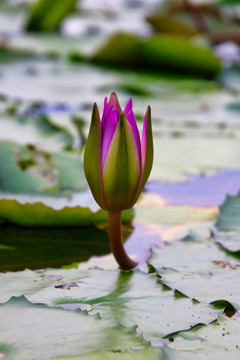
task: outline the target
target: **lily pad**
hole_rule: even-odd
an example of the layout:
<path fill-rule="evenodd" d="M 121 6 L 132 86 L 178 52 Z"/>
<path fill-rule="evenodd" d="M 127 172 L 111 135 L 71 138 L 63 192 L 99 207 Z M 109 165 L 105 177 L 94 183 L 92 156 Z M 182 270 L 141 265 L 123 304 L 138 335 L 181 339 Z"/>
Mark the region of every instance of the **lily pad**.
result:
<path fill-rule="evenodd" d="M 0 282 L 2 291 L 0 295 L 0 303 L 5 303 L 10 300 L 12 296 L 19 297 L 23 295 L 27 296 L 31 294 L 39 291 L 45 288 L 55 286 L 60 288 L 65 286 L 63 285 L 69 283 L 69 288 L 76 286 L 84 280 L 84 278 L 88 276 L 88 271 L 82 270 L 76 270 L 76 268 L 72 268 L 70 269 L 52 269 L 32 271 L 33 270 L 26 269 L 23 271 L 2 273 L 0 271 Z"/>
<path fill-rule="evenodd" d="M 217 228 L 221 231 L 233 231 L 240 235 L 240 192 L 238 195 L 234 196 L 227 196 L 226 200 L 220 208 L 220 211 L 218 219 L 216 223 Z"/>
<path fill-rule="evenodd" d="M 114 271 L 106 271 L 98 269 L 89 270 L 88 276 L 76 287 L 71 287 L 70 291 L 67 289 L 67 283 L 65 288 L 48 287 L 34 294 L 27 296 L 30 301 L 36 303 L 44 303 L 50 305 L 58 305 L 68 309 L 75 308 L 84 304 L 90 306 L 90 314 L 95 314 L 99 313 L 103 319 L 118 321 L 124 326 L 130 326 L 137 325 L 139 333 L 143 333 L 144 338 L 150 340 L 161 337 L 181 329 L 188 329 L 199 323 L 208 323 L 216 318 L 218 310 L 214 309 L 209 306 L 201 304 L 194 304 L 191 299 L 175 297 L 173 291 L 167 291 L 163 289 L 161 284 L 158 283 L 157 278 L 148 275 L 139 271 L 127 273 Z"/>
<path fill-rule="evenodd" d="M 120 33 L 112 36 L 104 46 L 92 57 L 92 61 L 104 63 L 116 66 L 125 66 L 129 67 L 136 66 L 157 71 L 162 71 L 167 70 L 181 73 L 185 72 L 189 74 L 205 77 L 212 77 L 218 73 L 221 69 L 221 62 L 210 49 L 201 47 L 194 44 L 182 37 L 178 37 L 167 34 L 155 36 L 151 38 L 142 40 L 135 36 Z M 125 56 L 122 54 L 128 54 Z"/>
<path fill-rule="evenodd" d="M 188 296 L 200 301 L 209 303 L 224 300 L 232 304 L 233 308 L 240 309 L 240 288 L 235 285 L 239 282 L 240 268 L 240 261 L 234 258 L 221 249 L 214 241 L 198 238 L 193 235 L 188 236 L 180 241 L 172 243 L 167 243 L 166 245 L 153 250 L 152 257 L 149 262 L 156 270 L 161 277 L 161 281 L 172 289 L 175 289 Z"/>
<path fill-rule="evenodd" d="M 174 359 L 184 360 L 213 359 L 222 360 L 226 359 L 226 356 L 234 360 L 238 360 L 240 351 L 240 321 L 237 319 L 232 319 L 222 315 L 219 315 L 218 320 L 207 326 L 194 329 L 189 332 L 181 332 L 169 346 L 178 351 L 172 352 L 175 356 Z M 173 357 L 166 357 L 166 360 L 171 359 Z"/>
<path fill-rule="evenodd" d="M 218 242 L 228 250 L 234 252 L 240 252 L 240 194 L 234 196 L 227 196 L 226 201 L 221 205 L 220 210 L 219 216 L 216 223 L 216 227 L 221 232 L 216 234 L 216 241 Z"/>
<path fill-rule="evenodd" d="M 157 138 L 155 134 L 154 148 L 155 152 L 154 163 L 150 179 L 154 180 L 173 181 L 186 181 L 190 173 L 191 174 L 197 174 L 201 173 L 206 174 L 223 169 L 238 169 L 240 158 L 238 149 L 239 147 L 239 140 L 235 139 L 221 139 L 217 138 L 213 139 L 201 138 L 183 138 L 167 139 Z M 216 151 L 212 152 L 211 150 L 214 145 Z"/>
<path fill-rule="evenodd" d="M 78 227 L 83 225 L 87 225 L 107 222 L 107 212 L 101 210 L 95 202 L 90 192 L 75 194 L 77 195 L 71 197 L 43 195 L 19 195 L 3 193 L 0 193 L 0 218 L 1 222 L 30 227 L 65 227 Z M 122 221 L 129 221 L 133 218 L 133 214 L 131 210 L 123 211 Z"/>
<path fill-rule="evenodd" d="M 194 74 L 198 76 L 208 77 L 212 77 L 218 73 L 222 68 L 220 60 L 215 56 L 213 52 L 209 49 L 198 46 L 194 44 L 182 37 L 168 34 L 159 35 L 141 42 L 140 47 L 140 53 L 143 57 L 142 62 L 155 69 L 164 69 L 177 72 L 185 72 Z"/>
<path fill-rule="evenodd" d="M 20 145 L 6 141 L 0 141 L 0 189 L 2 190 L 16 192 L 53 192 L 57 193 L 66 190 L 79 191 L 83 191 L 87 189 L 87 185 L 84 174 L 82 161 L 80 157 L 73 153 L 61 152 L 52 154 L 48 152 L 44 151 L 33 145 Z"/>
<path fill-rule="evenodd" d="M 151 223 L 161 225 L 174 225 L 194 223 L 213 221 L 217 218 L 218 212 L 218 207 L 200 207 L 184 205 L 185 206 L 172 205 L 168 205 L 164 199 L 164 198 L 156 194 L 143 193 L 138 201 L 134 207 L 136 214 L 136 218 L 140 221 L 146 223 Z"/>
<path fill-rule="evenodd" d="M 96 352 L 90 354 L 84 355 L 74 358 L 62 358 L 51 359 L 54 360 L 145 360 L 146 358 L 149 360 L 160 360 L 160 349 L 158 348 L 148 347 L 142 350 L 134 351 L 127 350 L 123 352 L 108 352 L 104 351 Z"/>
<path fill-rule="evenodd" d="M 2 141 L 0 144 L 0 188 L 4 190 L 17 191 L 42 192 L 50 189 L 54 187 L 54 182 L 49 181 L 47 178 L 35 172 L 31 172 L 25 171 L 20 168 L 17 163 L 17 157 L 19 153 L 21 159 L 25 157 L 24 161 L 29 163 L 29 165 L 33 163 L 34 159 L 30 156 L 30 151 L 26 148 L 7 142 Z"/>
<path fill-rule="evenodd" d="M 44 148 L 45 151 L 55 151 L 62 150 L 65 148 L 71 148 L 73 144 L 73 137 L 66 127 L 60 126 L 55 123 L 48 117 L 44 115 L 33 117 L 29 116 L 25 114 L 21 116 L 6 116 L 5 114 L 0 116 L 0 139 L 12 141 L 21 144 L 32 144 Z"/>
<path fill-rule="evenodd" d="M 125 328 L 121 326 L 116 322 L 101 319 L 97 316 L 90 316 L 80 310 L 71 311 L 39 305 L 33 305 L 23 297 L 18 298 L 12 298 L 6 303 L 0 306 L 0 317 L 1 327 L 0 331 L 1 341 L 7 345 L 11 345 L 14 349 L 13 355 L 15 360 L 26 359 L 24 360 L 37 359 L 49 359 L 59 357 L 72 357 L 102 350 L 107 351 L 125 351 L 123 350 L 147 346 L 149 344 L 138 335 L 137 337 L 135 328 Z M 56 333 L 56 324 L 58 329 Z M 16 328 L 16 321 L 18 325 Z"/>

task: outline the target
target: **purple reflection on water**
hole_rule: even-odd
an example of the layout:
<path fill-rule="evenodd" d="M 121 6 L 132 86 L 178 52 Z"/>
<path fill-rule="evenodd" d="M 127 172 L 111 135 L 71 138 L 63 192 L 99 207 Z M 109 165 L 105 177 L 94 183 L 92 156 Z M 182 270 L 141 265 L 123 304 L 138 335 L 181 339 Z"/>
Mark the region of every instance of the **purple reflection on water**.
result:
<path fill-rule="evenodd" d="M 213 207 L 221 205 L 224 201 L 227 195 L 236 195 L 240 189 L 240 170 L 224 170 L 212 175 L 204 176 L 190 176 L 188 182 L 180 183 L 164 183 L 160 181 L 149 181 L 144 189 L 148 192 L 158 194 L 169 204 L 176 205 L 185 205 L 207 207 Z"/>

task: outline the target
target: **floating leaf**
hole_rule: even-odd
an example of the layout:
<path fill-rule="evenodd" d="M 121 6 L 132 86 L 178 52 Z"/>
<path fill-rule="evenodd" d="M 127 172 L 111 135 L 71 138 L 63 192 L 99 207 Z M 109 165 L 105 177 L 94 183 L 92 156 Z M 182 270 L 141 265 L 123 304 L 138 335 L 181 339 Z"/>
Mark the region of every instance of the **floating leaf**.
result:
<path fill-rule="evenodd" d="M 64 190 L 82 191 L 87 189 L 87 183 L 84 176 L 82 160 L 79 156 L 73 153 L 61 152 L 52 154 L 48 152 L 44 151 L 33 145 L 20 145 L 10 142 L 4 141 L 0 141 L 0 189 L 7 191 L 18 192 L 60 192 Z"/>
<path fill-rule="evenodd" d="M 107 43 L 100 48 L 92 58 L 92 61 L 98 63 L 102 64 L 106 64 L 114 66 L 125 66 L 130 67 L 138 65 L 138 53 L 139 39 L 135 36 L 127 34 L 120 33 L 112 36 L 107 42 Z"/>
<path fill-rule="evenodd" d="M 129 67 L 136 66 L 158 71 L 162 70 L 175 71 L 175 73 L 180 73 L 184 72 L 190 74 L 196 75 L 200 77 L 212 77 L 218 73 L 221 69 L 221 62 L 210 49 L 205 48 L 198 46 L 183 38 L 170 35 L 159 35 L 145 40 L 125 34 L 120 33 L 112 36 L 106 44 L 92 57 L 92 61 L 97 62 L 120 66 L 127 66 Z M 130 48 L 130 54 L 128 51 Z"/>
<path fill-rule="evenodd" d="M 156 194 L 143 193 L 138 201 L 134 207 L 138 221 L 144 222 L 144 223 L 148 222 L 161 225 L 174 225 L 194 223 L 200 222 L 213 221 L 217 218 L 218 210 L 216 207 L 202 207 L 190 206 L 186 205 L 184 206 L 170 205 L 166 204 L 164 198 Z"/>
<path fill-rule="evenodd" d="M 150 178 L 155 180 L 172 181 L 187 181 L 189 174 L 197 174 L 201 173 L 206 174 L 223 169 L 238 169 L 240 158 L 238 151 L 238 144 L 239 140 L 235 139 L 220 139 L 216 137 L 215 139 L 199 138 L 185 138 L 165 139 L 155 137 L 154 147 L 155 153 L 154 164 Z M 211 150 L 214 145 L 216 151 L 212 152 Z"/>
<path fill-rule="evenodd" d="M 238 195 L 234 196 L 228 196 L 225 202 L 220 207 L 220 211 L 218 219 L 216 223 L 217 228 L 221 231 L 233 231 L 240 235 L 240 192 Z"/>
<path fill-rule="evenodd" d="M 25 171 L 20 168 L 17 163 L 18 159 L 17 160 L 18 155 L 26 162 L 30 165 L 34 164 L 34 159 L 30 155 L 30 151 L 26 148 L 14 144 L 9 142 L 2 141 L 0 144 L 0 189 L 13 191 L 14 192 L 21 191 L 38 192 L 42 192 L 50 189 L 54 187 L 54 182 L 49 181 L 47 178 L 35 172 L 31 172 Z"/>
<path fill-rule="evenodd" d="M 160 350 L 159 348 L 147 347 L 147 348 L 140 350 L 136 349 L 135 351 L 132 351 L 128 350 L 123 352 L 117 351 L 119 352 L 108 352 L 104 351 L 91 353 L 92 354 L 83 355 L 79 357 L 75 358 L 66 358 L 50 359 L 53 360 L 145 360 L 146 358 L 149 360 L 160 360 Z"/>
<path fill-rule="evenodd" d="M 217 244 L 209 240 L 203 240 L 190 235 L 180 241 L 172 243 L 168 243 L 164 246 L 154 249 L 151 260 L 149 262 L 156 270 L 161 277 L 163 283 L 173 289 L 175 289 L 188 296 L 200 301 L 209 303 L 220 300 L 225 300 L 232 304 L 236 309 L 240 309 L 240 290 L 237 285 L 240 274 L 240 261 L 235 259 L 231 256 L 220 250 Z"/>
<path fill-rule="evenodd" d="M 218 242 L 228 250 L 234 252 L 240 252 L 240 193 L 235 196 L 228 196 L 225 202 L 221 205 L 220 210 L 219 216 L 216 223 L 216 226 L 220 233 L 216 235 L 216 241 Z"/>
<path fill-rule="evenodd" d="M 181 332 L 169 346 L 177 351 L 171 352 L 175 355 L 174 359 L 185 360 L 211 359 L 215 360 L 223 360 L 227 357 L 235 360 L 239 359 L 240 345 L 240 321 L 237 319 L 232 319 L 219 314 L 218 320 L 207 326 L 194 329 L 189 332 Z M 172 357 L 166 357 L 166 360 L 172 359 Z M 167 349 L 164 350 L 168 353 Z M 171 353 L 169 350 L 169 356 Z"/>
<path fill-rule="evenodd" d="M 16 298 L 12 297 L 7 303 L 0 305 L 0 320 L 1 324 L 0 335 L 2 342 L 14 348 L 13 357 L 17 360 L 23 359 L 28 360 L 33 359 L 47 359 L 59 357 L 73 357 L 97 351 L 122 351 L 146 346 L 149 344 L 136 334 L 135 328 L 125 328 L 112 321 L 101 319 L 97 316 L 88 316 L 80 310 L 70 311 L 57 308 L 46 307 L 41 305 L 33 305 L 27 301 L 24 297 Z"/>
<path fill-rule="evenodd" d="M 86 193 L 80 193 L 69 198 L 64 196 L 36 195 L 13 195 L 0 193 L 0 220 L 4 222 L 24 226 L 36 227 L 40 226 L 47 227 L 66 227 L 78 227 L 84 225 L 89 225 L 95 223 L 103 223 L 107 222 L 107 213 L 99 208 L 89 192 Z M 123 221 L 129 221 L 133 218 L 132 210 L 128 210 L 123 213 Z"/>
<path fill-rule="evenodd" d="M 30 115 L 29 117 L 27 113 L 22 116 L 11 116 L 1 115 L 0 120 L 0 140 L 9 140 L 21 144 L 30 144 L 44 148 L 44 150 L 49 151 L 56 151 L 61 150 L 65 148 L 71 148 L 73 143 L 73 137 L 69 131 L 65 127 L 55 124 L 50 118 L 45 115 L 41 115 L 34 117 Z"/>
<path fill-rule="evenodd" d="M 201 304 L 194 304 L 190 298 L 178 298 L 174 296 L 174 292 L 164 290 L 155 277 L 136 271 L 127 273 L 115 271 L 106 271 L 98 269 L 89 270 L 88 274 L 83 281 L 76 286 L 71 287 L 69 292 L 67 284 L 66 287 L 49 287 L 27 297 L 30 301 L 36 303 L 43 303 L 51 305 L 60 305 L 66 308 L 76 308 L 77 306 L 85 304 L 91 307 L 90 314 L 94 314 L 99 313 L 103 319 L 118 321 L 123 325 L 127 327 L 137 325 L 139 333 L 143 333 L 145 339 L 152 339 L 162 337 L 181 329 L 187 329 L 198 323 L 208 323 L 216 318 L 217 310 Z"/>
<path fill-rule="evenodd" d="M 157 14 L 151 15 L 147 17 L 147 21 L 151 24 L 155 32 L 159 33 L 163 32 L 168 33 L 172 33 L 183 36 L 190 37 L 195 35 L 199 32 L 195 28 L 188 23 L 180 20 L 176 17 L 166 14 L 164 14 L 160 13 L 162 14 Z"/>

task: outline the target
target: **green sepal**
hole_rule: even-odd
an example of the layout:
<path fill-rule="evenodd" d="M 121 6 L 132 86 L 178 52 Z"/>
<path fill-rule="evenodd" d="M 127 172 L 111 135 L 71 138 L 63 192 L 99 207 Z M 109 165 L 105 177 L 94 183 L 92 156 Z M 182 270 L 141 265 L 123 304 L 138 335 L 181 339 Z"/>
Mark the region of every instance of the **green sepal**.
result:
<path fill-rule="evenodd" d="M 143 174 L 141 188 L 140 192 L 141 191 L 146 183 L 148 179 L 152 169 L 154 152 L 153 147 L 153 137 L 152 133 L 151 114 L 151 109 L 149 105 L 146 112 L 146 121 L 145 125 L 146 127 L 145 131 L 146 135 L 146 150 L 145 152 L 142 150 L 142 168 Z M 142 149 L 143 149 L 143 143 L 142 145 Z"/>
<path fill-rule="evenodd" d="M 85 148 L 84 157 L 84 167 L 85 175 L 89 185 L 94 198 L 101 208 L 105 209 L 102 193 L 101 174 L 101 129 L 99 111 L 96 103 L 94 103 L 93 108 L 90 129 Z"/>
<path fill-rule="evenodd" d="M 136 144 L 132 130 L 124 112 L 122 112 L 118 125 L 108 152 L 103 172 L 103 177 L 104 199 L 106 205 L 109 210 L 123 210 L 129 208 L 132 204 L 136 196 L 139 186 L 140 178 L 139 167 Z"/>

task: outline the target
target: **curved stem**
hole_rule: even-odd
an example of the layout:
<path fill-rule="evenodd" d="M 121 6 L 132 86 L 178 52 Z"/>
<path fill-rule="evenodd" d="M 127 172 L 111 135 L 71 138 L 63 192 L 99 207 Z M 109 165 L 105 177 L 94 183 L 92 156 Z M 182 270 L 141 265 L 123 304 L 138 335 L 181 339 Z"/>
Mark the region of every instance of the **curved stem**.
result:
<path fill-rule="evenodd" d="M 110 242 L 111 250 L 117 262 L 122 270 L 128 270 L 133 269 L 138 264 L 132 260 L 127 254 L 124 248 L 122 239 L 121 222 L 121 211 L 115 212 L 110 212 L 109 210 L 108 215 L 109 237 Z"/>

